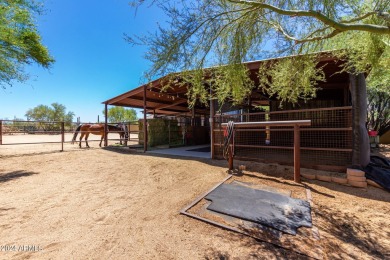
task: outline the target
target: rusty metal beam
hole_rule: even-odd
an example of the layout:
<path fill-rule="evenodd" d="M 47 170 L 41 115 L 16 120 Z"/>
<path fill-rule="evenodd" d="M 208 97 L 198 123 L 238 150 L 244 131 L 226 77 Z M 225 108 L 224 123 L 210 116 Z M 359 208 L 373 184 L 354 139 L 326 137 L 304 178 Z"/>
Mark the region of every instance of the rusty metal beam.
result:
<path fill-rule="evenodd" d="M 294 181 L 298 183 L 300 183 L 300 127 L 299 125 L 295 125 L 294 128 Z"/>
<path fill-rule="evenodd" d="M 294 181 L 300 184 L 300 126 L 311 126 L 311 120 L 292 120 L 290 121 L 275 121 L 253 122 L 242 122 L 234 124 L 234 128 L 253 127 L 277 126 L 290 126 L 294 127 L 294 148 L 293 146 L 294 152 Z M 233 156 L 229 156 L 229 170 L 233 169 Z M 228 124 L 226 123 L 222 123 L 221 126 L 226 128 Z M 234 143 L 234 136 L 233 141 Z"/>

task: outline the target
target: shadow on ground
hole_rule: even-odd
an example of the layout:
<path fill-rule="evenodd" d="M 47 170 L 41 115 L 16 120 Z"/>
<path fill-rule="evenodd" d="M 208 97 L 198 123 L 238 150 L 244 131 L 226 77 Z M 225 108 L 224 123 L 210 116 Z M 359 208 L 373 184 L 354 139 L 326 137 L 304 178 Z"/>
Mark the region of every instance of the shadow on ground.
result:
<path fill-rule="evenodd" d="M 217 259 L 223 260 L 238 259 L 314 259 L 309 257 L 281 247 L 276 245 L 252 238 L 247 237 L 242 235 L 231 232 L 231 235 L 223 239 L 229 239 L 229 242 L 233 244 L 233 247 L 240 249 L 245 248 L 245 250 L 239 253 L 239 257 L 233 256 L 228 252 L 219 250 L 211 247 L 206 251 L 204 255 L 204 259 L 212 260 Z M 231 249 L 234 251 L 234 248 Z"/>
<path fill-rule="evenodd" d="M 284 184 L 288 186 L 300 186 L 304 185 L 292 182 L 294 177 L 292 166 L 282 165 L 274 163 L 268 163 L 270 164 L 248 161 L 242 161 L 236 160 L 234 161 L 235 167 L 241 164 L 246 165 L 247 170 L 243 172 L 236 170 L 232 171 L 228 171 L 228 164 L 226 160 L 209 159 L 205 158 L 186 157 L 174 156 L 174 155 L 143 153 L 143 150 L 128 149 L 125 147 L 110 146 L 102 148 L 102 149 L 122 154 L 136 154 L 134 155 L 153 157 L 166 158 L 185 161 L 190 160 L 196 161 L 210 165 L 226 168 L 226 172 L 238 176 L 243 175 L 259 179 L 263 179 L 269 181 L 273 181 L 276 183 Z M 313 187 L 313 184 L 324 187 L 331 190 L 348 194 L 359 197 L 390 202 L 390 193 L 383 190 L 371 188 L 363 192 L 362 189 L 347 186 L 339 184 L 331 183 L 315 180 L 304 180 L 303 183 L 315 193 L 320 194 L 329 198 L 334 198 L 334 195 L 323 192 Z M 311 172 L 316 170 L 307 169 Z M 261 173 L 258 175 L 255 173 Z"/>
<path fill-rule="evenodd" d="M 26 177 L 37 174 L 39 173 L 24 171 L 14 171 L 12 172 L 4 173 L 0 173 L 0 183 L 4 183 L 10 181 L 24 177 Z"/>
<path fill-rule="evenodd" d="M 356 259 L 363 256 L 360 254 L 363 252 L 373 259 L 387 259 L 390 255 L 390 248 L 383 243 L 383 240 L 389 239 L 390 235 L 389 232 L 378 227 L 373 232 L 372 227 L 362 224 L 356 216 L 352 213 L 348 213 L 328 207 L 328 206 L 321 205 L 319 208 L 315 206 L 314 211 L 317 218 L 316 226 L 320 229 L 322 244 L 327 252 L 328 257 L 332 259 L 343 259 L 347 258 Z M 340 241 L 342 242 L 343 246 L 340 246 Z"/>

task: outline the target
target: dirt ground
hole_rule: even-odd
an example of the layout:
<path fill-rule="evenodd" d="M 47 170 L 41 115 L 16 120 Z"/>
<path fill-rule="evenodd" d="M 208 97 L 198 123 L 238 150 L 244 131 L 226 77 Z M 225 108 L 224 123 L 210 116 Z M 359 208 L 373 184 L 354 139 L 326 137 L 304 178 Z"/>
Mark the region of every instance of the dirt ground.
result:
<path fill-rule="evenodd" d="M 194 159 L 153 155 L 115 148 L 100 149 L 95 141 L 90 149 L 78 149 L 76 145 L 65 144 L 64 152 L 59 152 L 60 144 L 34 145 L 0 146 L 0 215 L 1 259 L 152 259 L 301 259 L 305 257 L 285 249 L 207 224 L 180 214 L 180 210 L 226 177 L 226 162 L 204 159 Z M 243 178 L 266 183 L 275 187 L 293 191 L 310 187 L 313 199 L 313 223 L 319 230 L 324 259 L 390 259 L 390 193 L 374 187 L 362 189 L 317 181 L 304 181 L 301 186 L 292 182 L 292 168 L 275 164 L 236 162 L 248 165 Z M 380 152 L 390 157 L 390 146 Z"/>

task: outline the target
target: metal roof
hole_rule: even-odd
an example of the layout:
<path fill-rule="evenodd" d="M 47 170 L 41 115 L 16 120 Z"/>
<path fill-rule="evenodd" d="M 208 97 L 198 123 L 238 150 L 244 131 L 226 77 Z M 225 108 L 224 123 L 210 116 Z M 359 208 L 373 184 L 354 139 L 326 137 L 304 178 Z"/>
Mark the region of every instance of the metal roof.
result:
<path fill-rule="evenodd" d="M 178 73 L 170 74 L 140 86 L 134 89 L 105 101 L 101 103 L 109 105 L 137 108 L 144 108 L 144 88 L 146 88 L 146 104 L 147 113 L 170 115 L 175 115 L 190 114 L 193 112 L 188 107 L 187 94 L 187 87 L 181 84 L 177 84 L 170 82 L 168 83 L 168 78 L 175 75 L 181 76 L 179 72 Z M 331 56 L 331 52 L 322 52 L 319 64 L 318 66 L 323 66 L 326 64 L 324 71 L 328 82 L 320 84 L 320 88 L 326 88 L 345 87 L 345 84 L 348 84 L 348 77 L 347 73 L 335 73 L 340 71 L 340 61 Z M 251 72 L 251 77 L 255 84 L 259 84 L 256 73 L 261 66 L 270 62 L 286 58 L 292 58 L 296 56 L 289 56 L 272 59 L 244 62 L 244 63 Z M 197 104 L 194 108 L 194 113 L 199 114 L 209 114 L 209 110 L 205 105 Z M 267 99 L 258 92 L 254 92 L 251 97 L 254 102 L 260 104 Z M 163 86 L 169 83 L 169 87 L 166 91 L 162 91 Z"/>

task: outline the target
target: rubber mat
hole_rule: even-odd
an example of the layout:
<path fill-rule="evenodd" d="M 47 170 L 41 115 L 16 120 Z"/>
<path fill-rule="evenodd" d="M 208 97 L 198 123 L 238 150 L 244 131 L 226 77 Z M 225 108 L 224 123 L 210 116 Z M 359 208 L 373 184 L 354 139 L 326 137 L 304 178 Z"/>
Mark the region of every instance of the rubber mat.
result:
<path fill-rule="evenodd" d="M 238 185 L 223 184 L 208 194 L 205 198 L 213 202 L 206 209 L 261 224 L 292 235 L 296 235 L 298 228 L 302 226 L 307 227 L 312 227 L 310 203 L 306 201 L 289 197 L 278 193 L 266 191 Z"/>

